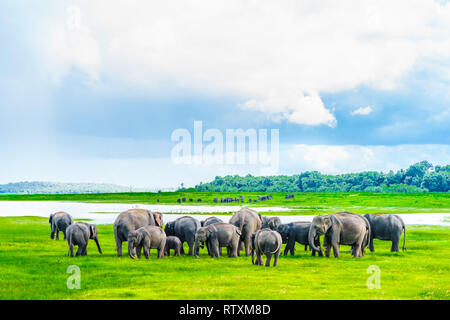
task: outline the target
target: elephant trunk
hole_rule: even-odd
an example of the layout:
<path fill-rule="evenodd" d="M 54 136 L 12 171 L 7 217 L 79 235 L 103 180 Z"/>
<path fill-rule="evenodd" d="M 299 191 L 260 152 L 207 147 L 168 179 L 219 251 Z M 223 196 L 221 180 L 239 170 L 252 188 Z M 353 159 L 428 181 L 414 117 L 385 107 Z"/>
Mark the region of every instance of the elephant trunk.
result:
<path fill-rule="evenodd" d="M 310 228 L 308 236 L 309 243 L 310 247 L 316 251 L 320 251 L 320 248 L 315 245 L 316 232 L 313 228 Z"/>
<path fill-rule="evenodd" d="M 94 240 L 97 246 L 99 253 L 102 254 L 101 248 L 97 237 L 95 237 Z"/>
<path fill-rule="evenodd" d="M 199 252 L 200 242 L 198 238 L 196 238 L 195 241 L 194 254 L 196 258 L 199 258 Z"/>
<path fill-rule="evenodd" d="M 135 259 L 135 249 L 132 242 L 129 242 L 128 245 L 128 252 L 129 256 L 133 259 Z"/>

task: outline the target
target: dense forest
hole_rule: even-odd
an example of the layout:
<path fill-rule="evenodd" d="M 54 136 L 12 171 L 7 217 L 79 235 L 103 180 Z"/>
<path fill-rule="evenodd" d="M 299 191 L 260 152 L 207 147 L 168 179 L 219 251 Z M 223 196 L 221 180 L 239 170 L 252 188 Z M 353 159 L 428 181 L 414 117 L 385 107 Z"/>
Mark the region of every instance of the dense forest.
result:
<path fill-rule="evenodd" d="M 201 183 L 193 188 L 182 188 L 178 191 L 221 192 L 355 192 L 359 191 L 376 192 L 449 192 L 450 188 L 450 165 L 442 166 L 434 166 L 426 160 L 412 165 L 406 169 L 402 169 L 396 172 L 391 171 L 387 173 L 371 171 L 364 172 L 333 175 L 322 174 L 317 171 L 312 171 L 290 176 L 283 175 L 273 176 L 255 176 L 249 175 L 242 177 L 237 175 L 233 176 L 217 177 L 211 182 L 207 183 Z"/>
<path fill-rule="evenodd" d="M 66 194 L 73 193 L 71 194 L 84 193 L 107 193 L 148 191 L 146 190 L 133 188 L 110 184 L 86 183 L 65 183 L 43 182 L 23 182 L 11 183 L 0 185 L 0 194 L 4 193 L 11 194 L 53 194 L 57 193 Z"/>

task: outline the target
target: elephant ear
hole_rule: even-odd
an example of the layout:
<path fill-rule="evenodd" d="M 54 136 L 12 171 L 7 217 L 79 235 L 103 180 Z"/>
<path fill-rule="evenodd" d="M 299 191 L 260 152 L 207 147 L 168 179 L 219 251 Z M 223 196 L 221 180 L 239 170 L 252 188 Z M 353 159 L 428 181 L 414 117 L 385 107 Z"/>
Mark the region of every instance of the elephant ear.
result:
<path fill-rule="evenodd" d="M 326 218 L 329 219 L 331 223 L 331 227 L 334 228 L 341 228 L 342 226 L 342 224 L 339 219 L 337 219 L 334 215 L 330 215 L 330 216 Z"/>
<path fill-rule="evenodd" d="M 207 237 L 211 237 L 213 235 L 215 236 L 217 232 L 217 229 L 213 224 L 206 226 L 207 230 Z"/>
<path fill-rule="evenodd" d="M 89 225 L 90 233 L 90 238 L 93 239 L 97 234 L 97 230 L 96 225 L 92 224 Z"/>
<path fill-rule="evenodd" d="M 162 221 L 162 217 L 161 213 L 157 212 L 153 212 L 153 215 L 155 222 L 157 226 L 162 227 L 163 223 Z"/>

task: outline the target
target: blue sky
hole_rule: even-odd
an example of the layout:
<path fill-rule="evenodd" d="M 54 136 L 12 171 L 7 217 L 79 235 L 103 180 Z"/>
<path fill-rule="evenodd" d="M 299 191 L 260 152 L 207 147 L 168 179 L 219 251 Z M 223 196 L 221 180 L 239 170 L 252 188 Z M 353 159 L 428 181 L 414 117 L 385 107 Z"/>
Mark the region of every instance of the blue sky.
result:
<path fill-rule="evenodd" d="M 348 1 L 339 6 L 331 1 L 318 4 L 314 1 L 275 3 L 263 1 L 231 1 L 224 5 L 212 1 L 201 6 L 181 2 L 176 5 L 134 2 L 74 1 L 45 1 L 38 4 L 4 0 L 0 5 L 0 133 L 0 183 L 25 180 L 106 182 L 143 187 L 174 187 L 183 182 L 189 186 L 225 174 L 290 174 L 310 170 L 334 173 L 368 170 L 396 170 L 421 160 L 428 160 L 436 164 L 450 164 L 450 4 L 446 1 L 420 1 L 372 2 Z M 170 153 L 175 143 L 169 139 L 176 128 L 193 129 L 193 120 L 201 120 L 205 129 L 278 129 L 280 133 L 280 158 L 277 173 L 258 166 L 212 166 L 178 165 L 171 162 Z"/>

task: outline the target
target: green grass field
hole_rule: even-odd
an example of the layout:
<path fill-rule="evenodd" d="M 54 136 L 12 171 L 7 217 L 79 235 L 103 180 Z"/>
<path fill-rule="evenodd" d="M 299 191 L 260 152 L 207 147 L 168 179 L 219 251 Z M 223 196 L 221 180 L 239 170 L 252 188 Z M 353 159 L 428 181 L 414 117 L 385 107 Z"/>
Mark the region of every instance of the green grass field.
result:
<path fill-rule="evenodd" d="M 101 203 L 177 204 L 177 199 L 183 197 L 192 198 L 193 202 L 187 202 L 182 205 L 215 205 L 214 197 L 236 197 L 241 195 L 245 196 L 245 204 L 257 208 L 263 206 L 280 206 L 296 210 L 289 212 L 279 212 L 270 214 L 312 214 L 336 212 L 345 210 L 360 213 L 374 212 L 409 213 L 432 212 L 450 212 L 450 193 L 368 193 L 364 192 L 356 193 L 296 193 L 294 199 L 284 199 L 285 193 L 271 193 L 274 199 L 254 204 L 248 204 L 248 198 L 257 199 L 258 195 L 262 196 L 266 193 L 236 193 L 232 194 L 226 193 L 193 193 L 166 192 L 162 193 L 123 193 L 101 194 L 60 194 L 38 195 L 0 195 L 0 201 L 63 201 Z M 220 201 L 218 205 L 231 206 L 236 206 L 238 203 L 221 204 Z M 201 203 L 196 202 L 198 198 L 202 199 Z"/>
<path fill-rule="evenodd" d="M 450 281 L 450 229 L 446 227 L 410 227 L 407 231 L 407 252 L 389 253 L 390 242 L 375 240 L 375 253 L 367 252 L 363 258 L 353 259 L 345 246 L 341 248 L 342 258 L 312 257 L 298 245 L 295 257 L 280 257 L 279 266 L 267 268 L 252 265 L 250 257 L 210 259 L 203 250 L 198 260 L 190 256 L 155 258 L 156 251 L 152 250 L 150 259 L 133 260 L 126 256 L 120 258 L 116 257 L 112 225 L 99 225 L 99 238 L 104 254 L 100 256 L 93 241 L 88 244 L 88 256 L 71 258 L 67 256 L 68 246 L 64 240 L 51 240 L 48 219 L 33 217 L 1 217 L 0 222 L 0 299 L 449 299 Z M 68 290 L 66 282 L 70 274 L 66 273 L 69 265 L 78 265 L 81 271 L 81 290 Z M 366 284 L 369 276 L 366 269 L 373 264 L 381 269 L 381 289 L 368 289 Z"/>

